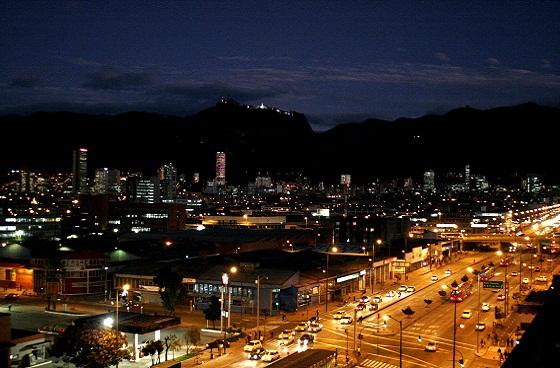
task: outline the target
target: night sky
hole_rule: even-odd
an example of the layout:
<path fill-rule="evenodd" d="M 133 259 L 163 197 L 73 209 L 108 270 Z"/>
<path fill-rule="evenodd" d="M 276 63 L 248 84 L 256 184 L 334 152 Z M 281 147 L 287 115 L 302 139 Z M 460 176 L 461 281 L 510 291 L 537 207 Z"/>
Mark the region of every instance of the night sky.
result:
<path fill-rule="evenodd" d="M 27 113 L 40 110 L 66 110 L 97 113 L 113 113 L 133 110 L 163 112 L 183 116 L 213 105 L 220 96 L 231 97 L 243 103 L 264 104 L 304 113 L 318 131 L 342 121 L 358 121 L 370 117 L 392 119 L 402 116 L 414 117 L 429 113 L 441 113 L 463 105 L 485 108 L 533 101 L 556 106 L 560 105 L 560 1 L 224 1 L 5 1 L 0 1 L 0 113 Z"/>

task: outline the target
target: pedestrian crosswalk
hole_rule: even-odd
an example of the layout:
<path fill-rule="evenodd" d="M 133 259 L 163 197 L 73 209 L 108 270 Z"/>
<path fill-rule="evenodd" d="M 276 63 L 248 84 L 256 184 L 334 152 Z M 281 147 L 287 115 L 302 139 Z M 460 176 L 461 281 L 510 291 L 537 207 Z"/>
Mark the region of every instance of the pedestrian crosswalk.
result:
<path fill-rule="evenodd" d="M 365 359 L 357 366 L 355 367 L 360 368 L 399 368 L 395 365 L 375 360 L 369 359 Z"/>

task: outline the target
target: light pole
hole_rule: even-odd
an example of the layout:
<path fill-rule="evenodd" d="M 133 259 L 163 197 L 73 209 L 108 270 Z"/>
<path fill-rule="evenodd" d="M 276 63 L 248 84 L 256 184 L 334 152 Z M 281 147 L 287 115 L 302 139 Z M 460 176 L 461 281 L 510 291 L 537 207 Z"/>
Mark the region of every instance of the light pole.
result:
<path fill-rule="evenodd" d="M 478 300 L 477 319 L 477 324 L 480 323 L 480 311 L 481 307 L 480 300 L 480 272 L 479 272 L 475 275 L 477 275 L 477 282 L 478 296 Z M 476 329 L 477 335 L 477 354 L 479 351 L 479 330 L 478 328 Z M 474 273 L 474 269 L 472 267 L 468 267 L 466 270 L 472 274 Z"/>
<path fill-rule="evenodd" d="M 231 326 L 231 302 L 232 292 L 232 288 L 233 287 L 229 286 L 228 300 L 228 316 L 227 329 L 229 330 Z M 233 266 L 230 268 L 230 272 L 234 275 L 237 271 L 237 267 Z"/>
<path fill-rule="evenodd" d="M 107 278 L 108 271 L 108 267 L 106 266 L 104 267 L 105 273 L 105 281 L 104 286 L 105 302 L 107 302 L 108 294 L 108 285 L 107 281 L 108 277 Z"/>
<path fill-rule="evenodd" d="M 403 257 L 404 263 L 404 280 L 405 282 L 407 278 L 406 271 L 406 254 L 405 250 L 402 250 Z"/>
<path fill-rule="evenodd" d="M 338 252 L 338 248 L 334 246 L 329 250 L 327 250 L 326 269 L 326 275 L 325 300 L 325 312 L 328 312 L 328 296 L 329 278 L 329 259 L 330 251 L 334 252 L 332 253 L 336 253 Z"/>
<path fill-rule="evenodd" d="M 371 283 L 371 289 L 372 295 L 374 292 L 374 285 L 376 281 L 375 268 L 375 244 L 380 245 L 381 245 L 382 241 L 381 239 L 377 239 L 375 243 L 376 244 L 372 243 L 372 270 L 373 280 Z"/>
<path fill-rule="evenodd" d="M 454 301 L 454 305 L 453 322 L 453 352 L 452 354 L 453 368 L 455 368 L 456 364 L 456 326 L 456 317 L 457 301 Z"/>
<path fill-rule="evenodd" d="M 505 315 L 507 318 L 508 310 L 508 293 L 509 291 L 507 283 L 508 264 L 509 262 L 506 258 L 506 262 L 504 262 L 505 266 L 504 283 L 504 297 L 505 295 L 504 303 L 504 307 Z M 495 254 L 501 257 L 504 253 L 500 250 L 498 250 Z"/>
<path fill-rule="evenodd" d="M 255 282 L 257 286 L 257 291 L 256 295 L 257 301 L 257 331 L 259 331 L 260 317 L 260 275 L 257 275 L 257 280 L 256 278 Z"/>
<path fill-rule="evenodd" d="M 117 287 L 116 306 L 116 330 L 118 333 L 119 329 L 119 311 L 120 297 L 119 299 L 120 293 Z M 126 296 L 130 287 L 129 284 L 124 284 L 122 287 L 123 291 L 123 295 Z"/>
<path fill-rule="evenodd" d="M 388 321 L 388 319 L 392 319 L 399 323 L 400 333 L 399 353 L 399 368 L 402 368 L 403 345 L 402 325 L 402 320 L 398 320 L 395 318 L 389 315 L 384 315 L 383 318 L 386 321 Z"/>
<path fill-rule="evenodd" d="M 228 274 L 223 272 L 222 276 L 222 280 L 221 297 L 220 301 L 221 303 L 221 307 L 220 326 L 220 332 L 224 331 L 223 325 L 224 325 L 223 321 L 224 317 L 224 288 L 226 288 L 229 280 Z"/>

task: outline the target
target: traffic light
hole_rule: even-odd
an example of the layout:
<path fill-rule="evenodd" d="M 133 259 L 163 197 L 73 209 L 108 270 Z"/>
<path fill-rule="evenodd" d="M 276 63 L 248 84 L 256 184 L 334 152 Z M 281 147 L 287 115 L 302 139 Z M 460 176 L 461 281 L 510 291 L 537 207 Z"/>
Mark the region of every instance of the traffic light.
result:
<path fill-rule="evenodd" d="M 464 366 L 464 361 L 463 359 L 459 359 L 458 362 L 461 368 L 465 367 Z"/>

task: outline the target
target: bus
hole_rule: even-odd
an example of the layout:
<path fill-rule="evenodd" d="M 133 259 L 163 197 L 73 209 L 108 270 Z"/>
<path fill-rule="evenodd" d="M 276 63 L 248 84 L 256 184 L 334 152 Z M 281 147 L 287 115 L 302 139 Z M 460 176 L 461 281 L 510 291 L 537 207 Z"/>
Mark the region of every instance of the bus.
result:
<path fill-rule="evenodd" d="M 465 299 L 472 294 L 473 287 L 472 282 L 468 281 L 463 283 L 462 283 L 452 290 L 450 296 L 450 301 L 455 302 L 461 302 Z"/>
<path fill-rule="evenodd" d="M 479 276 L 481 281 L 485 281 L 489 280 L 494 277 L 495 273 L 495 268 L 493 267 L 489 267 L 489 268 L 481 272 L 480 272 Z"/>

